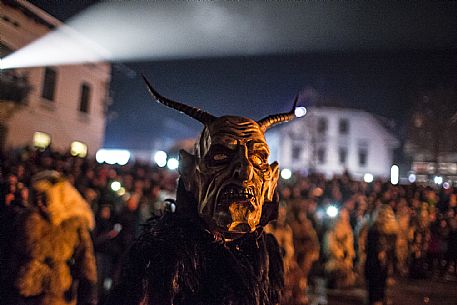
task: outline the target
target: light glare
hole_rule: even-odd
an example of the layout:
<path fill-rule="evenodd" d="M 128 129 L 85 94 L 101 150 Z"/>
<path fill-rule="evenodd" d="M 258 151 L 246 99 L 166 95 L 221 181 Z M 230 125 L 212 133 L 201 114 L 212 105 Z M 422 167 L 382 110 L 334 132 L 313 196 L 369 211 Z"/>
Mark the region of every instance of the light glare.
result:
<path fill-rule="evenodd" d="M 331 218 L 335 218 L 338 214 L 338 208 L 336 206 L 332 205 L 330 205 L 327 209 L 326 211 L 327 215 Z"/>
<path fill-rule="evenodd" d="M 157 151 L 154 156 L 154 161 L 159 167 L 163 167 L 166 166 L 167 162 L 167 156 L 166 152 L 162 151 Z"/>
<path fill-rule="evenodd" d="M 292 173 L 290 169 L 286 168 L 285 167 L 282 171 L 281 169 L 281 177 L 286 180 L 290 179 L 292 175 Z"/>
<path fill-rule="evenodd" d="M 434 183 L 437 184 L 442 184 L 443 182 L 443 177 L 439 176 L 435 176 L 434 179 Z"/>
<path fill-rule="evenodd" d="M 370 173 L 366 173 L 363 178 L 364 180 L 364 182 L 369 183 L 373 182 L 374 178 L 375 177 L 371 174 Z"/>
<path fill-rule="evenodd" d="M 413 173 L 411 173 L 410 175 L 409 173 L 408 180 L 410 183 L 414 183 L 416 180 L 416 175 Z"/>
<path fill-rule="evenodd" d="M 112 149 L 101 149 L 97 151 L 96 156 L 96 161 L 99 163 L 103 163 L 105 162 L 109 164 L 116 164 L 123 165 L 127 164 L 130 158 L 130 153 L 128 150 Z"/>
<path fill-rule="evenodd" d="M 121 188 L 121 183 L 117 181 L 115 181 L 111 183 L 111 189 L 116 192 L 120 190 Z"/>
<path fill-rule="evenodd" d="M 179 161 L 175 158 L 170 158 L 169 160 L 168 158 L 167 167 L 171 170 L 176 170 L 179 166 Z"/>
<path fill-rule="evenodd" d="M 81 142 L 75 141 L 71 143 L 70 152 L 72 156 L 78 156 L 82 158 L 86 157 L 87 153 L 87 145 Z"/>
<path fill-rule="evenodd" d="M 294 112 L 296 117 L 300 118 L 301 117 L 305 116 L 307 112 L 307 109 L 304 107 L 297 107 Z"/>
<path fill-rule="evenodd" d="M 392 165 L 391 168 L 391 184 L 396 185 L 399 183 L 399 169 L 398 165 Z"/>

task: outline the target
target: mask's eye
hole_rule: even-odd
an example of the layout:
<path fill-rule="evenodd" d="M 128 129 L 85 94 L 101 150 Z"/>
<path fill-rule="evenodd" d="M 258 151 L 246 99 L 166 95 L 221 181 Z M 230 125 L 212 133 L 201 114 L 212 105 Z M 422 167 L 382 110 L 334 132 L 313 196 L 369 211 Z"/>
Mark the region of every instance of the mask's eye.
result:
<path fill-rule="evenodd" d="M 228 156 L 226 154 L 222 153 L 218 153 L 214 155 L 213 158 L 214 161 L 223 161 L 228 159 Z"/>
<path fill-rule="evenodd" d="M 263 162 L 262 158 L 256 155 L 252 155 L 251 158 L 252 163 L 257 166 L 261 166 L 263 163 Z"/>

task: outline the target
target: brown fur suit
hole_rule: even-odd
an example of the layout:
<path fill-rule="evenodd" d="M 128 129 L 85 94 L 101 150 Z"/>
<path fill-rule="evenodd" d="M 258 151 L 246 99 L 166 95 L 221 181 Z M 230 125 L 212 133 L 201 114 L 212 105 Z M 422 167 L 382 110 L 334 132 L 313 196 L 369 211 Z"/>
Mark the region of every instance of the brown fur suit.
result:
<path fill-rule="evenodd" d="M 353 261 L 355 256 L 353 232 L 349 222 L 349 215 L 346 209 L 341 209 L 335 224 L 325 235 L 325 253 L 327 257 L 327 261 L 325 265 L 325 270 L 328 276 L 329 282 L 329 287 L 334 288 L 342 288 L 352 286 L 355 282 L 356 277 L 353 268 Z"/>
<path fill-rule="evenodd" d="M 46 194 L 46 207 L 39 206 L 24 213 L 21 217 L 13 244 L 12 253 L 9 264 L 10 283 L 11 289 L 2 304 L 21 304 L 62 305 L 75 304 L 79 296 L 78 304 L 90 303 L 95 299 L 93 294 L 96 282 L 96 268 L 92 242 L 89 232 L 88 226 L 93 224 L 93 219 L 88 208 L 87 204 L 69 182 L 62 180 L 52 183 L 47 181 L 36 184 L 36 189 Z M 65 212 L 61 206 L 66 206 Z"/>

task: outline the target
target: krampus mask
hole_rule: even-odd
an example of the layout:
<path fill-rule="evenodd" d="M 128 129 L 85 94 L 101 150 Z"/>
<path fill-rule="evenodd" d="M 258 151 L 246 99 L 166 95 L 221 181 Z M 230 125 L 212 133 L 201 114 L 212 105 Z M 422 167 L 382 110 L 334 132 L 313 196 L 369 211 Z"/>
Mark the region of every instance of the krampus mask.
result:
<path fill-rule="evenodd" d="M 295 99 L 293 109 L 288 113 L 269 116 L 257 122 L 245 117 L 229 116 L 216 117 L 199 109 L 168 99 L 160 95 L 144 78 L 151 94 L 158 102 L 188 115 L 204 124 L 204 128 L 195 147 L 195 154 L 193 155 L 182 150 L 180 156 L 179 172 L 186 191 L 192 194 L 197 202 L 198 214 L 205 222 L 212 233 L 220 235 L 225 239 L 230 239 L 239 237 L 246 233 L 252 232 L 268 222 L 273 214 L 268 209 L 278 210 L 274 194 L 279 175 L 278 162 L 268 163 L 270 151 L 264 136 L 266 130 L 276 124 L 295 118 L 294 112 L 298 98 Z"/>

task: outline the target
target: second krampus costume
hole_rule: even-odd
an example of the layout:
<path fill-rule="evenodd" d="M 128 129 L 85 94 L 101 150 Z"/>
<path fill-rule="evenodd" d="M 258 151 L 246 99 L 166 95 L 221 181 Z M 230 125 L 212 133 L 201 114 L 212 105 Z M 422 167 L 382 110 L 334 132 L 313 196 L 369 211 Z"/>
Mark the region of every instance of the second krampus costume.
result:
<path fill-rule="evenodd" d="M 89 231 L 94 225 L 94 218 L 89 206 L 76 189 L 55 171 L 45 171 L 36 175 L 33 180 L 33 188 L 35 192 L 34 200 L 35 204 L 16 216 L 13 236 L 11 236 L 11 247 L 5 273 L 1 275 L 2 283 L 2 291 L 0 303 L 10 305 L 56 305 L 85 304 L 94 304 L 96 300 L 95 292 L 96 278 L 97 274 L 92 242 Z"/>
<path fill-rule="evenodd" d="M 263 226 L 276 217 L 278 206 L 275 191 L 279 172 L 277 163 L 268 164 L 269 149 L 264 136 L 265 131 L 273 125 L 294 118 L 295 105 L 291 112 L 268 117 L 257 122 L 247 118 L 231 116 L 215 117 L 208 113 L 168 99 L 160 95 L 148 84 L 151 95 L 161 103 L 185 113 L 203 123 L 205 127 L 195 148 L 195 154 L 180 151 L 179 182 L 176 203 L 169 203 L 177 211 L 149 220 L 143 233 L 131 248 L 125 271 L 120 283 L 108 300 L 108 304 L 219 304 L 278 304 L 283 286 L 283 263 L 277 242 L 273 236 L 263 232 Z"/>

